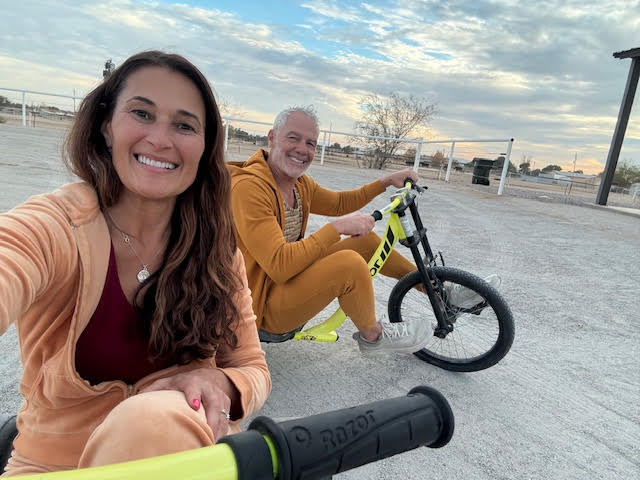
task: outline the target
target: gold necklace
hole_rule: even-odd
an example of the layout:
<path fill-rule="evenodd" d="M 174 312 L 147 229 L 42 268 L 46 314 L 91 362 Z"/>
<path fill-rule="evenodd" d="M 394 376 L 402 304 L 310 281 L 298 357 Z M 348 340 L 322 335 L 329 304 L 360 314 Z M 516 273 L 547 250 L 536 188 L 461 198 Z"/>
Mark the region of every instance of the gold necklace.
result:
<path fill-rule="evenodd" d="M 122 235 L 123 241 L 133 253 L 141 264 L 142 268 L 138 272 L 136 276 L 138 282 L 141 284 L 143 283 L 150 277 L 151 273 L 149 269 L 149 264 L 144 262 L 135 249 L 132 243 L 131 239 L 132 237 L 121 229 L 109 213 L 105 211 L 107 217 L 113 225 L 116 230 Z M 150 262 L 154 260 L 160 253 L 164 249 L 161 247 L 153 256 L 150 261 Z"/>

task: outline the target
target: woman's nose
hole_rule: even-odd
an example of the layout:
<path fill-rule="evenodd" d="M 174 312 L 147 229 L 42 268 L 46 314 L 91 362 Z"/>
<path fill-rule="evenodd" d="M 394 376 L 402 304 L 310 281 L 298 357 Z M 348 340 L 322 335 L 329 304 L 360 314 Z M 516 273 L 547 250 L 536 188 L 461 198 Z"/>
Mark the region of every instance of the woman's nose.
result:
<path fill-rule="evenodd" d="M 172 144 L 171 139 L 170 130 L 168 126 L 161 122 L 157 122 L 149 126 L 149 130 L 147 131 L 146 140 L 150 143 L 157 149 L 163 149 L 170 148 Z"/>

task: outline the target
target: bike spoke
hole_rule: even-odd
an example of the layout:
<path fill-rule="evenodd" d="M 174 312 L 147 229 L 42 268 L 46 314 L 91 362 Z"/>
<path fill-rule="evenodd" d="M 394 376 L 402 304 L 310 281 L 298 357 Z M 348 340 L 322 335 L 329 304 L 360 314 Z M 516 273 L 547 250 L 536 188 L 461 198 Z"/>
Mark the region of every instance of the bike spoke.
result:
<path fill-rule="evenodd" d="M 469 309 L 459 308 L 441 301 L 441 306 L 445 314 L 453 325 L 453 330 L 443 339 L 433 336 L 424 348 L 435 356 L 449 361 L 460 362 L 467 362 L 481 356 L 491 349 L 498 339 L 499 330 L 496 315 L 484 300 Z M 404 321 L 426 321 L 433 330 L 437 323 L 427 296 L 419 291 L 412 290 L 407 293 L 401 309 L 401 316 Z"/>

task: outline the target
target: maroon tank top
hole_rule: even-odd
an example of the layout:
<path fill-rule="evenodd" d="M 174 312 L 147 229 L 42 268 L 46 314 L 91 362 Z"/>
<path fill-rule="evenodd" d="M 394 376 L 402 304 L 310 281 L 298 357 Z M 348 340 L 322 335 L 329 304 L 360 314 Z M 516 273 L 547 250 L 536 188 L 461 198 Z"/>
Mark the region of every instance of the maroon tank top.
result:
<path fill-rule="evenodd" d="M 121 287 L 118 275 L 113 245 L 110 251 L 108 270 L 104 288 L 97 308 L 77 342 L 75 355 L 76 369 L 80 376 L 94 385 L 103 381 L 120 380 L 128 384 L 132 384 L 149 374 L 174 364 L 167 358 L 150 361 L 148 338 L 144 331 L 142 313 L 129 303 Z"/>

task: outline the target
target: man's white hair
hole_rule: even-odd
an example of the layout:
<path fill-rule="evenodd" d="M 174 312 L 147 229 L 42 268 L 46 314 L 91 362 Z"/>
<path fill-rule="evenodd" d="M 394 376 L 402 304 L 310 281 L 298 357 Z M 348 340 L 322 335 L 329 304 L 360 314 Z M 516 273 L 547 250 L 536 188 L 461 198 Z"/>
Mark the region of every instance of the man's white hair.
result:
<path fill-rule="evenodd" d="M 316 128 L 316 132 L 319 133 L 319 120 L 315 109 L 312 104 L 307 106 L 298 106 L 290 107 L 280 112 L 276 117 L 273 124 L 273 128 L 274 132 L 284 125 L 291 114 L 298 112 L 305 114 L 308 117 L 314 122 Z"/>

